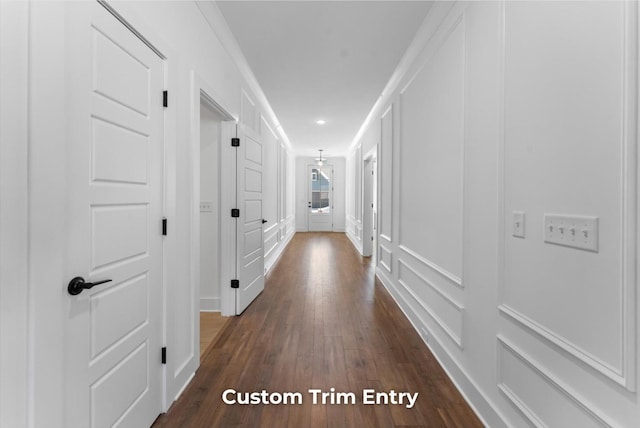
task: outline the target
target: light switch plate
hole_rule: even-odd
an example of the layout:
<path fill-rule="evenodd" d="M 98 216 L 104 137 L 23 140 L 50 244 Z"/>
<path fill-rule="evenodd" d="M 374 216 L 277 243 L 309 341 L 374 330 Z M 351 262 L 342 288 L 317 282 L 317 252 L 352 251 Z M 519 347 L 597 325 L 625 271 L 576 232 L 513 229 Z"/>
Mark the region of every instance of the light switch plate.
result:
<path fill-rule="evenodd" d="M 512 214 L 513 219 L 512 222 L 512 236 L 521 238 L 525 238 L 525 222 L 526 216 L 524 212 L 520 211 L 513 211 Z"/>
<path fill-rule="evenodd" d="M 201 201 L 200 204 L 200 212 L 212 212 L 213 210 L 213 202 L 207 201 Z"/>
<path fill-rule="evenodd" d="M 598 217 L 592 216 L 577 216 L 554 214 L 544 214 L 544 242 L 591 251 L 598 252 Z"/>

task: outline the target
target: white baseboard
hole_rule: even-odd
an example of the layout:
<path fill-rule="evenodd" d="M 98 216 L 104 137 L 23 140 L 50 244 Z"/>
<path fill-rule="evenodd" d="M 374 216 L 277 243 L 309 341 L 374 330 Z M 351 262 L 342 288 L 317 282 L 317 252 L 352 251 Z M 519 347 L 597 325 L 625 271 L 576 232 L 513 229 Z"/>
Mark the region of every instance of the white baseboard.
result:
<path fill-rule="evenodd" d="M 178 399 L 193 379 L 195 376 L 195 370 L 188 378 L 184 384 L 179 389 L 177 393 L 174 398 L 173 402 L 169 403 L 168 404 L 167 409 L 164 411 L 168 411 L 171 406 L 174 402 L 178 400 Z"/>
<path fill-rule="evenodd" d="M 350 240 L 360 255 L 364 254 L 363 253 L 362 245 L 359 244 L 357 240 L 351 234 L 347 232 L 345 232 L 346 235 Z"/>
<path fill-rule="evenodd" d="M 200 312 L 218 312 L 221 310 L 220 303 L 221 298 L 217 297 L 200 297 Z"/>
<path fill-rule="evenodd" d="M 289 234 L 283 242 L 280 242 L 272 252 L 272 255 L 270 255 L 270 261 L 268 265 L 265 264 L 265 274 L 275 265 L 287 246 L 290 242 L 296 232 Z"/>
<path fill-rule="evenodd" d="M 485 426 L 497 428 L 507 428 L 508 424 L 498 409 L 482 392 L 475 383 L 458 364 L 440 343 L 437 337 L 431 331 L 428 324 L 412 311 L 408 305 L 403 305 L 404 296 L 394 285 L 392 280 L 380 268 L 376 268 L 376 276 L 387 290 L 398 306 L 410 322 L 414 329 L 422 339 L 455 386 Z M 429 334 L 428 343 L 421 332 L 420 327 L 424 328 Z"/>

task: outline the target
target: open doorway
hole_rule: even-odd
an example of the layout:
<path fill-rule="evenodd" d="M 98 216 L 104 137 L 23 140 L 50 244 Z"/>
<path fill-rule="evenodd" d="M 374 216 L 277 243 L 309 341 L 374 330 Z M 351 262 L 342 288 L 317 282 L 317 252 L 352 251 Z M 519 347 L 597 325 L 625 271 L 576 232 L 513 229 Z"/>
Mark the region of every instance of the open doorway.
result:
<path fill-rule="evenodd" d="M 224 326 L 229 317 L 221 317 L 221 276 L 220 272 L 221 260 L 221 238 L 220 203 L 221 199 L 220 184 L 220 163 L 223 116 L 214 109 L 207 100 L 201 98 L 200 105 L 200 199 L 200 278 L 200 360 L 204 358 L 217 335 Z"/>
<path fill-rule="evenodd" d="M 377 265 L 377 185 L 377 159 L 375 149 L 373 149 L 365 159 L 364 164 L 364 176 L 363 178 L 364 192 L 363 227 L 363 256 L 367 257 L 371 256 L 373 265 Z"/>

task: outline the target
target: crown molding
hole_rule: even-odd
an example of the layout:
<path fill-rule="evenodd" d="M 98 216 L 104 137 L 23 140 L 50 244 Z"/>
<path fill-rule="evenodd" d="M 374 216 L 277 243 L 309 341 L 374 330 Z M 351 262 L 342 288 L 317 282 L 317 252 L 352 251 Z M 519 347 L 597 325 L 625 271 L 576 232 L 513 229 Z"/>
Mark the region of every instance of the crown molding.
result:
<path fill-rule="evenodd" d="M 226 51 L 239 69 L 241 75 L 257 101 L 263 107 L 263 116 L 269 120 L 274 127 L 280 140 L 284 143 L 286 147 L 289 151 L 293 151 L 293 147 L 280 123 L 267 98 L 254 75 L 247 61 L 224 16 L 215 1 L 211 0 L 209 1 L 195 1 L 195 3 L 211 29 L 217 37 Z"/>
<path fill-rule="evenodd" d="M 371 109 L 349 147 L 346 153 L 352 153 L 361 142 L 362 137 L 373 122 L 375 118 L 379 117 L 386 109 L 397 92 L 400 85 L 413 66 L 420 55 L 440 26 L 456 2 L 434 2 L 409 46 L 405 52 L 377 100 Z"/>

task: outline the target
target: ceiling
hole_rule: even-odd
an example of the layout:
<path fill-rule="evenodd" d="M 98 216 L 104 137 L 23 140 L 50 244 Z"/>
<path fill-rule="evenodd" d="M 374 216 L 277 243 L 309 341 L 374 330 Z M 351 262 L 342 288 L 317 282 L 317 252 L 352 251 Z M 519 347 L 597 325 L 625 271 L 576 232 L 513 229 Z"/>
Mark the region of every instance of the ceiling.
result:
<path fill-rule="evenodd" d="M 324 149 L 323 156 L 344 156 L 357 133 L 423 21 L 432 2 L 422 1 L 216 1 L 291 144 L 297 155 L 318 156 L 318 149 Z M 319 118 L 327 121 L 323 126 L 315 123 Z"/>

